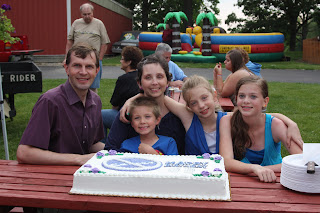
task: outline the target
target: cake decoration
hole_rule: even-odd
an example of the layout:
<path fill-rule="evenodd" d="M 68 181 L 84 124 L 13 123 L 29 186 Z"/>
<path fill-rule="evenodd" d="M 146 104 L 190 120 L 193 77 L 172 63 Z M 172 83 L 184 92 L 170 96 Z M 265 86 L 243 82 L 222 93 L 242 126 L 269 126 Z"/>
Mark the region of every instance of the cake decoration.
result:
<path fill-rule="evenodd" d="M 207 171 L 202 171 L 201 175 L 207 177 L 211 174 Z"/>
<path fill-rule="evenodd" d="M 117 151 L 115 150 L 108 150 L 110 151 L 106 154 L 111 155 L 116 155 L 117 153 Z"/>
<path fill-rule="evenodd" d="M 205 153 L 201 156 L 205 159 L 210 159 L 210 154 L 209 153 Z"/>
<path fill-rule="evenodd" d="M 214 159 L 216 163 L 220 163 L 220 162 L 222 158 L 221 156 L 215 156 Z"/>
<path fill-rule="evenodd" d="M 97 158 L 100 159 L 104 156 L 105 156 L 105 154 L 101 152 L 97 152 L 96 155 Z"/>

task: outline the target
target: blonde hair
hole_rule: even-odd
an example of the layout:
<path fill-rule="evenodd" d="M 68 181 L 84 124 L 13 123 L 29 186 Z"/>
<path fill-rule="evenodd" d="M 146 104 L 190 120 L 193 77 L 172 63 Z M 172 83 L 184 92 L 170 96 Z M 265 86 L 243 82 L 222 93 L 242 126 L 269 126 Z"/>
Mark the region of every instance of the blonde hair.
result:
<path fill-rule="evenodd" d="M 194 76 L 189 77 L 182 87 L 182 93 L 183 97 L 187 104 L 188 107 L 191 99 L 189 92 L 188 94 L 188 91 L 196 87 L 201 86 L 208 90 L 213 96 L 214 98 L 215 96 L 215 94 L 212 86 L 204 77 L 196 75 L 192 75 Z M 222 111 L 222 109 L 220 105 L 215 103 L 215 110 L 218 111 Z"/>

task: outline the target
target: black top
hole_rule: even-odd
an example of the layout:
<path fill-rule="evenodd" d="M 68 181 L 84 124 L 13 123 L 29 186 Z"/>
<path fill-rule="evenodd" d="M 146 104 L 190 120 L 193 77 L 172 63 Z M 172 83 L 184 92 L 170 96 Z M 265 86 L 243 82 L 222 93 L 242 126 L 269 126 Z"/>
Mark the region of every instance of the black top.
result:
<path fill-rule="evenodd" d="M 139 93 L 139 88 L 136 79 L 137 75 L 137 71 L 133 71 L 124 74 L 118 77 L 114 90 L 113 94 L 111 98 L 110 103 L 114 106 L 119 106 L 120 109 L 124 104 L 126 100 L 134 96 Z"/>

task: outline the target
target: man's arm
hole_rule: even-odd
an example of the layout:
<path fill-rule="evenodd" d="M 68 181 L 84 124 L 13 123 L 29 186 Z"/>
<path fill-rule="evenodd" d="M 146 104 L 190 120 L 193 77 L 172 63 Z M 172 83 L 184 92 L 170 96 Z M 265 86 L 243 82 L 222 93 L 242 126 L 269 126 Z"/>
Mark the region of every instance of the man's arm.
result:
<path fill-rule="evenodd" d="M 32 146 L 26 145 L 21 145 L 21 143 L 18 147 L 17 152 L 17 159 L 19 163 L 33 164 L 54 165 L 82 165 L 90 159 L 94 154 L 95 153 L 83 155 L 77 154 L 56 153 L 51 151 L 45 150 L 40 149 Z M 103 149 L 103 144 L 102 147 Z"/>
<path fill-rule="evenodd" d="M 69 40 L 68 38 L 66 45 L 66 51 L 65 58 L 63 62 L 64 65 L 66 61 L 67 52 L 68 54 L 69 49 L 73 46 L 74 42 L 73 40 Z"/>
<path fill-rule="evenodd" d="M 95 153 L 99 151 L 104 149 L 105 144 L 102 142 L 98 142 L 94 144 L 93 144 L 90 149 L 91 154 L 92 153 Z"/>
<path fill-rule="evenodd" d="M 73 40 L 69 40 L 68 38 L 66 45 L 66 55 L 68 53 L 69 49 L 73 46 L 74 42 Z"/>
<path fill-rule="evenodd" d="M 107 44 L 102 44 L 100 48 L 99 59 L 99 60 L 103 60 L 105 54 L 107 50 Z"/>

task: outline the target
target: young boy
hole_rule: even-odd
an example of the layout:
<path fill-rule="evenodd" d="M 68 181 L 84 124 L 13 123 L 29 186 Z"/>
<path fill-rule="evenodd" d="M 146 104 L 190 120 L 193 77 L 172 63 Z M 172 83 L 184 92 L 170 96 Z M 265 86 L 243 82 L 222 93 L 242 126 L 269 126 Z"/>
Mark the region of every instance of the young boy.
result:
<path fill-rule="evenodd" d="M 160 123 L 161 118 L 160 113 L 160 108 L 157 102 L 153 98 L 147 97 L 139 97 L 134 100 L 130 106 L 129 113 L 129 117 L 131 124 L 134 130 L 140 135 L 135 137 L 128 139 L 123 142 L 121 146 L 121 151 L 124 152 L 140 153 L 147 154 L 157 154 L 174 155 L 178 155 L 177 145 L 174 139 L 170 137 L 158 135 L 155 134 L 155 130 L 156 126 Z"/>

